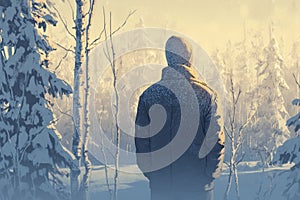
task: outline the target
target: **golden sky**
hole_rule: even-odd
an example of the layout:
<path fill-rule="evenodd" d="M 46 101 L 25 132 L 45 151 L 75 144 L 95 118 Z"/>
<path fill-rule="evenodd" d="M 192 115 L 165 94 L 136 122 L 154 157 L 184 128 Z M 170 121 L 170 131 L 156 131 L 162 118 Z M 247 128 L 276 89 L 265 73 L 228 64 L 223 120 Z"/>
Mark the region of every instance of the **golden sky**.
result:
<path fill-rule="evenodd" d="M 279 38 L 283 38 L 287 44 L 300 39 L 300 1 L 298 0 L 150 0 L 96 0 L 96 7 L 92 30 L 92 36 L 95 36 L 101 30 L 103 18 L 102 13 L 102 7 L 105 6 L 107 13 L 112 10 L 113 24 L 116 27 L 123 22 L 130 10 L 137 10 L 135 14 L 130 19 L 123 31 L 131 30 L 135 28 L 142 18 L 145 27 L 158 27 L 171 29 L 184 34 L 192 38 L 208 51 L 218 48 L 223 47 L 228 40 L 236 42 L 242 40 L 244 36 L 244 26 L 248 32 L 252 30 L 257 30 L 263 32 L 264 36 L 267 37 L 269 24 L 273 21 L 275 35 Z M 58 6 L 62 12 L 71 25 L 71 19 L 70 10 L 68 4 L 58 3 Z"/>

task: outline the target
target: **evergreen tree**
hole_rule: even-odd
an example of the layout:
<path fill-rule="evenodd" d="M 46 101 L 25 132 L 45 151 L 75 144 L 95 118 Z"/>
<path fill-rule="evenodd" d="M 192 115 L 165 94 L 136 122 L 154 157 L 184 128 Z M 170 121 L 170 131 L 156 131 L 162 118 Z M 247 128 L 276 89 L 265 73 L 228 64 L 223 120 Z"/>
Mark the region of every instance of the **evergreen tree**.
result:
<path fill-rule="evenodd" d="M 300 188 L 300 134 L 296 137 L 288 140 L 281 146 L 277 149 L 274 159 L 274 162 L 277 163 L 283 164 L 290 163 L 294 163 L 294 165 L 288 172 L 287 182 L 283 195 L 287 197 L 287 199 L 292 200 L 296 199 L 295 200 L 300 198 L 300 192 L 299 194 Z M 287 121 L 287 126 L 293 126 L 296 133 L 300 130 L 300 111 L 299 113 L 292 117 Z M 292 104 L 296 106 L 300 106 L 300 99 L 297 99 L 293 100 Z M 298 88 L 299 89 L 300 89 L 300 85 L 296 78 L 295 78 Z"/>
<path fill-rule="evenodd" d="M 62 199 L 67 198 L 63 183 L 60 177 L 67 174 L 59 168 L 67 166 L 74 170 L 78 170 L 74 156 L 65 148 L 61 144 L 61 137 L 55 128 L 55 120 L 51 108 L 50 97 L 56 98 L 71 94 L 71 87 L 65 82 L 57 78 L 56 75 L 48 70 L 49 60 L 49 53 L 54 49 L 49 45 L 45 32 L 48 25 L 56 25 L 56 21 L 49 10 L 50 2 L 42 0 L 6 0 L 0 2 L 0 52 L 0 144 L 0 199 Z"/>
<path fill-rule="evenodd" d="M 271 34 L 270 42 L 263 52 L 263 60 L 257 61 L 260 63 L 257 67 L 258 82 L 257 103 L 257 113 L 256 120 L 253 126 L 253 136 L 256 142 L 254 148 L 256 149 L 265 165 L 268 165 L 272 158 L 272 155 L 275 151 L 289 136 L 289 132 L 285 125 L 286 119 L 288 114 L 285 106 L 285 102 L 281 90 L 289 88 L 283 77 L 283 60 L 275 37 Z"/>

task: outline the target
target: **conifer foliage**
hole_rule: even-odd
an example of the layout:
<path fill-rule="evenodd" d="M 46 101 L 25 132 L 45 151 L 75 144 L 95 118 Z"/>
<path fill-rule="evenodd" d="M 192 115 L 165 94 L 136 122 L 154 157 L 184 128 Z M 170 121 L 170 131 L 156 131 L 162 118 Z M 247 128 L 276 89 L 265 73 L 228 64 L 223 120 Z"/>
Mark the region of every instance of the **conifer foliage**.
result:
<path fill-rule="evenodd" d="M 51 5 L 48 1 L 42 0 L 0 0 L 0 75 L 0 199 L 36 199 L 62 199 L 67 198 L 61 177 L 66 174 L 60 167 L 68 167 L 74 170 L 79 169 L 75 162 L 75 157 L 65 148 L 61 144 L 61 137 L 55 128 L 55 120 L 53 115 L 49 99 L 71 94 L 71 87 L 48 69 L 49 62 L 48 58 L 49 54 L 53 49 L 49 44 L 46 34 L 47 26 L 56 25 L 55 17 L 50 10 Z"/>

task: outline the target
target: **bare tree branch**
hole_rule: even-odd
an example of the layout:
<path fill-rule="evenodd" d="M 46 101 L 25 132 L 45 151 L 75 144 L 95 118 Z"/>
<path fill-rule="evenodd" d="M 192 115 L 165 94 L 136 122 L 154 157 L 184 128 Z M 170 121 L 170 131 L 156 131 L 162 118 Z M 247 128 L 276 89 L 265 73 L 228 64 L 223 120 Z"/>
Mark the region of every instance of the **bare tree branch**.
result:
<path fill-rule="evenodd" d="M 69 49 L 58 43 L 54 42 L 56 45 L 66 51 L 71 52 L 75 54 L 75 51 L 71 49 L 73 48 L 72 45 Z"/>
<path fill-rule="evenodd" d="M 67 50 L 64 56 L 63 56 L 56 67 L 55 67 L 54 72 L 55 74 L 57 70 L 61 65 L 62 61 L 69 55 L 67 54 L 71 51 L 69 51 L 72 47 L 72 46 L 68 49 L 68 52 Z"/>
<path fill-rule="evenodd" d="M 115 102 L 116 100 L 115 107 L 115 111 L 114 116 L 115 120 L 116 136 L 116 143 L 117 149 L 115 153 L 115 166 L 114 185 L 114 190 L 113 199 L 116 200 L 117 200 L 118 189 L 119 175 L 119 166 L 120 146 L 120 139 L 121 135 L 119 126 L 118 122 L 119 104 L 119 97 L 118 92 L 116 88 L 117 80 L 116 68 L 115 61 L 115 54 L 113 41 L 112 32 L 112 16 L 110 11 L 109 26 L 109 37 L 111 50 L 112 58 L 112 63 L 111 67 L 113 75 L 113 84 L 115 96 Z"/>
<path fill-rule="evenodd" d="M 237 141 L 236 148 L 235 147 L 236 151 L 237 153 L 240 149 L 240 148 L 242 145 L 244 141 L 243 138 L 239 138 Z"/>
<path fill-rule="evenodd" d="M 234 104 L 235 102 L 235 106 L 237 104 L 241 94 L 241 90 L 239 88 L 238 94 L 236 98 Z"/>
<path fill-rule="evenodd" d="M 110 63 L 111 67 L 113 65 L 110 53 L 109 53 L 108 38 L 106 26 L 106 16 L 105 9 L 103 6 L 103 17 L 105 26 L 104 26 L 105 42 L 105 48 L 107 49 L 104 49 L 104 53 L 106 57 Z"/>
<path fill-rule="evenodd" d="M 110 64 L 112 64 L 111 60 L 110 59 L 109 52 L 107 52 L 107 51 L 104 47 L 103 49 L 105 57 L 109 60 Z"/>
<path fill-rule="evenodd" d="M 244 152 L 241 157 L 237 162 L 236 160 L 236 165 L 237 165 L 241 164 L 239 163 L 242 162 L 246 154 Z"/>
<path fill-rule="evenodd" d="M 136 11 L 136 10 L 132 11 L 131 11 L 126 18 L 123 23 L 124 24 L 122 24 L 115 30 L 110 34 L 113 35 L 126 25 L 126 24 L 128 20 Z"/>
<path fill-rule="evenodd" d="M 232 106 L 232 116 L 230 116 L 230 121 L 231 131 L 232 139 L 234 139 L 235 126 L 236 104 L 237 103 L 235 95 L 234 85 L 233 80 L 233 75 L 231 71 L 230 76 L 230 84 L 231 90 Z"/>
<path fill-rule="evenodd" d="M 108 169 L 107 164 L 107 158 L 104 147 L 105 146 L 103 141 L 103 137 L 105 136 L 101 135 L 105 133 L 103 126 L 101 122 L 102 122 L 102 116 L 103 115 L 99 114 L 100 133 L 101 137 L 101 143 L 100 147 L 102 155 L 104 159 L 104 164 L 105 176 L 107 188 L 107 189 L 111 200 L 112 198 L 113 190 L 110 188 L 109 177 Z M 102 105 L 102 107 L 102 112 L 104 109 Z"/>
<path fill-rule="evenodd" d="M 62 110 L 58 105 L 57 103 L 56 106 L 57 109 L 60 113 L 65 115 L 71 118 L 74 123 L 73 116 L 65 111 Z M 69 111 L 70 111 L 70 110 L 69 109 Z"/>
<path fill-rule="evenodd" d="M 94 48 L 96 46 L 100 43 L 104 41 L 101 41 L 102 35 L 104 34 L 106 25 L 106 21 L 104 19 L 104 23 L 103 28 L 100 32 L 99 36 L 95 39 L 93 41 L 90 45 L 90 49 Z M 128 15 L 124 21 L 118 28 L 113 31 L 112 31 L 111 35 L 113 35 L 123 28 L 127 23 L 129 19 L 136 11 L 135 9 L 134 11 L 130 11 Z M 103 13 L 103 15 L 105 15 L 105 10 Z M 103 9 L 104 10 L 104 6 Z M 105 19 L 105 16 L 104 17 Z"/>
<path fill-rule="evenodd" d="M 224 125 L 224 129 L 226 134 L 230 139 L 231 141 L 232 139 L 231 135 L 229 135 L 229 133 L 226 127 Z"/>
<path fill-rule="evenodd" d="M 295 74 L 293 72 L 293 76 L 295 81 L 299 88 L 300 88 L 300 83 L 297 79 Z"/>
<path fill-rule="evenodd" d="M 232 70 L 229 74 L 230 89 L 231 105 L 231 112 L 229 112 L 229 122 L 230 130 L 228 131 L 225 126 L 224 129 L 226 134 L 230 139 L 231 153 L 230 158 L 230 162 L 231 163 L 227 164 L 229 168 L 229 175 L 227 187 L 227 188 L 224 196 L 226 200 L 228 198 L 232 183 L 232 181 L 233 177 L 235 181 L 236 191 L 237 198 L 240 199 L 239 190 L 239 185 L 238 174 L 236 166 L 244 159 L 245 154 L 243 153 L 241 158 L 238 161 L 237 158 L 238 153 L 240 150 L 240 148 L 244 142 L 243 134 L 243 130 L 247 127 L 255 113 L 250 116 L 242 126 L 241 125 L 237 131 L 237 107 L 239 104 L 240 99 L 242 91 L 239 87 L 237 91 L 234 87 L 233 76 Z"/>
<path fill-rule="evenodd" d="M 238 137 L 239 139 L 242 135 L 243 131 L 249 124 L 255 115 L 257 111 L 257 110 L 249 117 L 248 118 L 243 124 L 242 127 L 241 125 L 238 131 Z"/>
<path fill-rule="evenodd" d="M 76 38 L 74 34 L 72 34 L 68 27 L 66 20 L 65 22 L 64 20 L 57 8 L 53 5 L 54 10 L 55 10 L 58 15 L 60 20 L 63 24 L 65 29 L 70 36 L 75 40 L 76 40 Z"/>
<path fill-rule="evenodd" d="M 226 162 L 227 161 L 222 162 L 229 167 L 230 167 L 230 163 Z"/>
<path fill-rule="evenodd" d="M 91 47 L 92 48 L 98 44 L 102 42 L 98 42 L 101 38 L 104 32 L 104 28 L 103 28 L 100 33 L 98 37 L 95 39 L 94 40 L 90 45 Z M 106 26 L 106 24 L 103 25 Z"/>
<path fill-rule="evenodd" d="M 72 17 L 73 21 L 75 18 L 75 14 L 73 6 L 71 4 L 70 0 L 67 0 L 72 12 Z"/>

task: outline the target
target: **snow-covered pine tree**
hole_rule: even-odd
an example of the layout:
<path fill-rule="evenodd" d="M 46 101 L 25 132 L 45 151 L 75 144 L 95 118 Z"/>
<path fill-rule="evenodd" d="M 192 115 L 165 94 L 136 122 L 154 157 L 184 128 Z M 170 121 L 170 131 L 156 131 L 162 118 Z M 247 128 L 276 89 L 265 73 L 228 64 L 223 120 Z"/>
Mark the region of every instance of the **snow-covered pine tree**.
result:
<path fill-rule="evenodd" d="M 294 165 L 288 172 L 286 187 L 283 193 L 283 195 L 287 197 L 288 200 L 298 200 L 300 197 L 300 136 L 298 133 L 298 137 L 292 138 L 286 141 L 283 145 L 278 148 L 274 157 L 274 163 L 286 164 L 287 163 L 294 163 Z M 291 126 L 294 127 L 296 134 L 300 129 L 300 111 L 299 113 L 292 117 L 287 121 L 287 126 Z M 297 99 L 293 100 L 292 104 L 296 106 L 300 106 L 300 99 Z M 298 88 L 299 89 L 300 89 L 300 85 L 299 81 L 295 78 Z"/>
<path fill-rule="evenodd" d="M 246 55 L 247 63 L 247 67 L 245 73 L 247 74 L 245 78 L 243 78 L 243 82 L 245 82 L 248 86 L 244 87 L 245 96 L 242 102 L 247 102 L 247 110 L 253 110 L 257 111 L 258 99 L 256 98 L 259 91 L 257 75 L 256 70 L 257 66 L 260 66 L 264 47 L 263 42 L 262 34 L 257 31 L 250 31 L 249 36 L 247 40 L 247 45 L 244 51 Z M 257 112 L 256 112 L 252 119 L 252 120 L 248 127 L 245 129 L 246 135 L 245 141 L 243 147 L 243 151 L 246 152 L 245 159 L 248 160 L 258 160 L 255 150 L 253 153 L 253 143 L 255 146 L 255 138 L 252 133 L 253 133 L 251 125 L 256 121 Z M 241 73 L 239 77 L 244 77 Z M 248 100 L 251 99 L 251 101 Z"/>
<path fill-rule="evenodd" d="M 56 97 L 71 94 L 71 89 L 69 85 L 56 77 L 56 75 L 48 70 L 49 61 L 48 56 L 53 49 L 49 44 L 45 32 L 48 25 L 55 25 L 56 21 L 49 11 L 49 2 L 44 0 L 6 0 L 0 2 L 0 52 L 0 144 L 0 199 L 62 199 L 67 198 L 63 182 L 60 177 L 66 174 L 60 167 L 67 166 L 76 171 L 78 168 L 75 161 L 75 157 L 65 148 L 61 144 L 60 134 L 56 130 L 54 126 L 55 120 L 51 108 L 51 103 L 49 97 Z"/>
<path fill-rule="evenodd" d="M 300 111 L 299 113 L 292 117 L 287 121 L 287 126 L 293 126 L 296 133 L 297 132 L 300 130 Z M 292 103 L 292 104 L 296 106 L 300 106 L 300 99 L 294 99 Z"/>
<path fill-rule="evenodd" d="M 289 138 L 289 132 L 285 125 L 288 114 L 285 106 L 285 102 L 281 90 L 289 88 L 283 77 L 283 60 L 277 42 L 271 31 L 269 45 L 263 50 L 264 57 L 262 61 L 257 61 L 261 63 L 257 68 L 258 81 L 257 110 L 256 120 L 253 126 L 253 137 L 256 142 L 253 147 L 258 153 L 262 160 L 264 165 L 268 165 L 272 161 L 272 156 L 275 151 L 285 140 Z"/>

